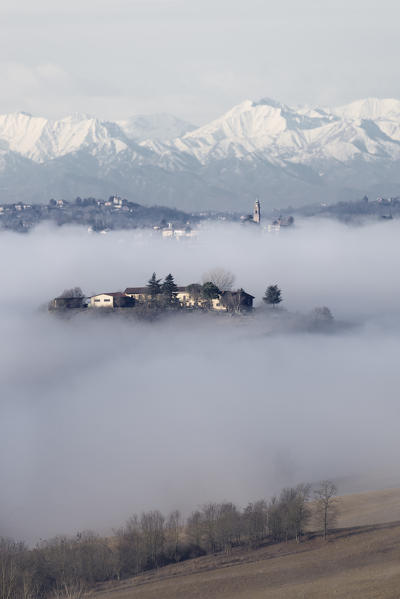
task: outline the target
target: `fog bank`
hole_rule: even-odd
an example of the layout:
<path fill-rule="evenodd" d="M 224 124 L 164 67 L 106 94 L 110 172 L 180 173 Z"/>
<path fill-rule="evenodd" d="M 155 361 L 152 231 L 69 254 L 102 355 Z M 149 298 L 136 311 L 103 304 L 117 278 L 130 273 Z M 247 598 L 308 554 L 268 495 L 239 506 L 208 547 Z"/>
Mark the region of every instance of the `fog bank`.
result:
<path fill-rule="evenodd" d="M 366 471 L 395 471 L 397 455 L 398 378 L 396 363 L 400 347 L 400 284 L 397 275 L 400 225 L 396 221 L 359 228 L 312 220 L 278 235 L 263 235 L 253 227 L 215 226 L 203 231 L 195 243 L 182 243 L 162 240 L 146 232 L 116 232 L 106 235 L 90 235 L 83 229 L 41 227 L 27 235 L 1 234 L 3 292 L 0 299 L 1 362 L 0 435 L 0 533 L 31 540 L 80 529 L 108 530 L 121 524 L 134 511 L 156 508 L 189 510 L 208 500 L 232 500 L 240 504 L 272 493 L 284 485 L 330 477 L 343 477 Z M 179 285 L 201 280 L 202 273 L 218 265 L 235 272 L 237 285 L 256 296 L 257 306 L 267 285 L 277 282 L 282 289 L 285 310 L 307 312 L 315 306 L 328 305 L 338 320 L 355 324 L 331 334 L 281 330 L 274 328 L 265 312 L 244 320 L 190 314 L 149 323 L 112 317 L 92 319 L 83 313 L 69 320 L 57 319 L 37 307 L 69 286 L 80 285 L 87 293 L 118 290 L 145 283 L 154 270 L 162 277 L 172 271 Z"/>

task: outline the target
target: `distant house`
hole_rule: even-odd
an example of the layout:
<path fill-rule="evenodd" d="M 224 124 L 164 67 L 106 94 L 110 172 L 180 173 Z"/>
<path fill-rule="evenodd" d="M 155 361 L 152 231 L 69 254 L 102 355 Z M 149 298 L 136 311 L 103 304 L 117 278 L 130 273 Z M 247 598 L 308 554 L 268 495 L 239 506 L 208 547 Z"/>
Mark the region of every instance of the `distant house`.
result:
<path fill-rule="evenodd" d="M 254 296 L 247 293 L 242 289 L 235 291 L 224 291 L 216 298 L 208 300 L 201 295 L 201 285 L 197 284 L 177 287 L 176 297 L 182 307 L 189 308 L 203 308 L 218 311 L 240 312 L 247 311 L 252 309 Z M 150 300 L 151 296 L 147 287 L 131 287 L 125 289 L 124 293 L 139 302 L 145 302 Z"/>
<path fill-rule="evenodd" d="M 121 292 L 111 292 L 109 293 L 103 293 L 95 295 L 90 298 L 90 307 L 95 308 L 118 308 L 133 307 L 135 303 L 135 299 L 126 295 L 125 293 Z"/>
<path fill-rule="evenodd" d="M 50 309 L 64 310 L 65 309 L 77 309 L 86 308 L 87 306 L 86 302 L 86 298 L 82 297 L 55 297 L 50 303 Z"/>
<path fill-rule="evenodd" d="M 193 230 L 189 225 L 183 228 L 175 228 L 170 222 L 167 227 L 162 228 L 161 232 L 163 239 L 171 239 L 173 238 L 179 240 L 189 238 L 195 238 L 197 235 L 197 231 Z M 159 228 L 155 228 L 155 230 L 159 230 Z"/>
<path fill-rule="evenodd" d="M 273 232 L 275 233 L 279 232 L 282 227 L 290 227 L 294 224 L 294 220 L 293 216 L 284 217 L 280 216 L 278 217 L 280 218 L 273 220 L 272 224 L 268 224 L 267 229 L 269 233 Z"/>
<path fill-rule="evenodd" d="M 200 295 L 201 287 L 202 286 L 194 284 L 190 286 L 181 286 L 177 288 L 177 292 L 176 296 L 178 300 L 183 307 L 187 307 L 191 308 L 201 306 L 202 299 Z"/>
<path fill-rule="evenodd" d="M 147 300 L 151 299 L 151 294 L 149 293 L 149 289 L 146 287 L 129 287 L 125 289 L 124 294 L 140 302 L 149 301 Z"/>
<path fill-rule="evenodd" d="M 183 307 L 199 307 L 206 302 L 204 299 L 200 298 L 200 292 L 196 293 L 196 288 L 202 289 L 200 285 L 193 284 L 193 285 L 177 287 L 176 298 Z M 125 295 L 132 297 L 139 302 L 151 301 L 152 297 L 147 287 L 130 287 L 125 289 Z"/>
<path fill-rule="evenodd" d="M 82 295 L 73 295 L 73 289 L 65 295 L 53 299 L 49 305 L 49 309 L 67 309 L 98 308 L 106 308 L 113 309 L 134 307 L 136 303 L 142 303 L 149 302 L 152 298 L 148 287 L 128 287 L 124 291 L 101 293 L 87 298 Z M 196 283 L 186 286 L 176 287 L 176 298 L 182 308 L 193 309 L 199 309 L 228 312 L 243 312 L 252 310 L 254 297 L 241 289 L 234 291 L 223 291 L 215 298 L 207 298 L 203 296 L 203 289 L 202 285 Z"/>
<path fill-rule="evenodd" d="M 129 211 L 129 207 L 127 205 L 127 200 L 122 198 L 118 196 L 111 196 L 113 197 L 109 198 L 108 202 L 112 202 L 113 208 L 119 210 L 125 208 Z M 111 204 L 106 204 L 109 205 Z"/>
<path fill-rule="evenodd" d="M 220 304 L 226 311 L 231 312 L 244 312 L 252 310 L 254 297 L 246 292 L 242 289 L 234 291 L 223 291 L 220 296 L 219 300 Z"/>

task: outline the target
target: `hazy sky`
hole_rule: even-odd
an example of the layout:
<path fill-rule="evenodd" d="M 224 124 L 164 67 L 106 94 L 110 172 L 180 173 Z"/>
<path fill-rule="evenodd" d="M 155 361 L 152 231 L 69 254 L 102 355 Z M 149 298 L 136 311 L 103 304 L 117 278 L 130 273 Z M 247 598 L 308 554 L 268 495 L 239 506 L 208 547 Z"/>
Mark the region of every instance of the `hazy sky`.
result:
<path fill-rule="evenodd" d="M 336 104 L 367 96 L 400 97 L 400 81 L 398 77 L 398 28 L 400 9 L 397 0 L 283 0 L 276 2 L 265 0 L 204 0 L 200 2 L 192 0 L 71 0 L 66 3 L 47 0 L 2 0 L 0 7 L 0 113 L 21 110 L 52 117 L 72 112 L 88 112 L 104 118 L 121 118 L 136 113 L 170 112 L 200 125 L 247 98 L 273 97 L 287 103 L 311 103 Z"/>

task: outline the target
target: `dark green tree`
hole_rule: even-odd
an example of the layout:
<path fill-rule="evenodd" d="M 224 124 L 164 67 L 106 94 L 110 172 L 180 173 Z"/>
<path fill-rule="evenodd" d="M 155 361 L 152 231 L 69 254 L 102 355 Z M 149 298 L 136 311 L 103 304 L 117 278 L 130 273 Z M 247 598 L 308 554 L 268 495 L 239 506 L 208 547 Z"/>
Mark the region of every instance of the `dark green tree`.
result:
<path fill-rule="evenodd" d="M 220 291 L 219 289 L 214 283 L 210 282 L 205 282 L 202 287 L 202 296 L 207 299 L 215 299 L 219 297 Z"/>
<path fill-rule="evenodd" d="M 282 296 L 281 291 L 278 286 L 279 285 L 270 285 L 267 289 L 263 298 L 263 302 L 264 301 L 274 307 L 282 301 Z"/>
<path fill-rule="evenodd" d="M 175 283 L 173 275 L 170 272 L 166 277 L 161 287 L 161 291 L 165 299 L 168 304 L 172 304 L 176 303 L 177 286 Z"/>
<path fill-rule="evenodd" d="M 156 274 L 154 271 L 151 278 L 148 282 L 147 286 L 146 286 L 152 298 L 154 298 L 159 294 L 161 293 L 161 287 L 162 287 L 160 283 L 161 279 L 157 279 Z"/>

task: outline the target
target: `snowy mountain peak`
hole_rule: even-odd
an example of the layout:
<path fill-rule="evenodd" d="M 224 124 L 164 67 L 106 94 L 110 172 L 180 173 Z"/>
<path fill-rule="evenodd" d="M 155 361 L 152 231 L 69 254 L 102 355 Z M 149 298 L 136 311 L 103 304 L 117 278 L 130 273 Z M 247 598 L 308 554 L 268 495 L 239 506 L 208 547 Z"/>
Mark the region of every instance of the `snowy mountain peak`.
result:
<path fill-rule="evenodd" d="M 253 102 L 253 105 L 256 106 L 262 105 L 266 105 L 270 106 L 274 108 L 285 108 L 285 105 L 279 102 L 274 99 L 267 97 L 265 97 L 261 99 Z"/>
<path fill-rule="evenodd" d="M 326 190 L 339 189 L 357 196 L 353 189 L 359 190 L 363 195 L 371 189 L 400 195 L 400 100 L 369 98 L 335 108 L 312 106 L 292 107 L 269 98 L 256 101 L 245 100 L 208 124 L 198 128 L 170 114 L 140 115 L 115 122 L 103 121 L 87 114 L 72 114 L 56 121 L 23 113 L 0 115 L 0 190 L 18 195 L 18 189 L 32 189 L 32 177 L 37 177 L 37 189 L 40 194 L 48 176 L 49 196 L 69 190 L 68 195 L 82 195 L 104 189 L 105 195 L 117 189 L 128 195 L 135 189 L 144 203 L 165 203 L 167 197 L 173 205 L 178 205 L 180 198 L 199 198 L 198 202 L 212 202 L 211 196 L 229 202 L 231 197 L 236 197 L 238 202 L 249 194 L 263 196 L 267 189 L 284 198 L 284 203 L 308 202 L 311 197 L 324 197 Z"/>
<path fill-rule="evenodd" d="M 332 110 L 332 112 L 342 118 L 354 120 L 361 119 L 369 119 L 373 120 L 380 119 L 396 119 L 400 118 L 400 101 L 395 99 L 389 99 L 368 98 L 366 99 L 359 100 Z"/>
<path fill-rule="evenodd" d="M 9 149 L 37 162 L 42 162 L 62 156 L 93 144 L 100 146 L 109 145 L 111 140 L 106 127 L 97 119 L 79 115 L 71 115 L 54 121 L 41 117 L 35 117 L 22 113 L 16 113 L 0 116 L 0 140 L 8 144 Z"/>
<path fill-rule="evenodd" d="M 208 124 L 184 136 L 183 140 L 189 142 L 203 138 L 205 142 L 213 144 L 221 142 L 228 139 L 233 140 L 246 140 L 254 138 L 260 135 L 267 135 L 272 132 L 283 131 L 286 127 L 286 122 L 281 113 L 283 109 L 264 103 L 255 103 L 251 100 L 247 100 L 235 106 L 224 115 Z"/>
<path fill-rule="evenodd" d="M 291 107 L 267 98 L 257 101 L 245 100 L 214 121 L 187 134 L 183 137 L 170 143 L 175 149 L 192 155 L 203 164 L 229 157 L 248 160 L 262 159 L 279 166 L 290 164 L 321 164 L 329 160 L 345 162 L 360 157 L 367 161 L 373 156 L 387 156 L 397 160 L 400 156 L 400 102 L 392 99 L 380 100 L 373 98 L 359 101 L 334 109 L 315 107 Z"/>
<path fill-rule="evenodd" d="M 133 117 L 128 120 L 115 123 L 101 121 L 91 115 L 79 113 L 74 113 L 57 120 L 52 120 L 41 117 L 36 117 L 27 113 L 20 112 L 10 114 L 0 115 L 0 139 L 1 147 L 7 147 L 12 151 L 37 162 L 44 162 L 89 147 L 95 147 L 95 152 L 102 149 L 113 152 L 118 152 L 127 148 L 127 140 L 153 139 L 171 139 L 194 129 L 193 125 L 170 115 L 165 114 Z"/>

